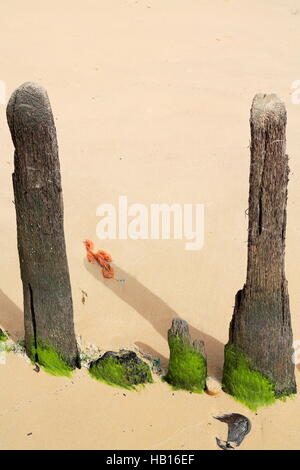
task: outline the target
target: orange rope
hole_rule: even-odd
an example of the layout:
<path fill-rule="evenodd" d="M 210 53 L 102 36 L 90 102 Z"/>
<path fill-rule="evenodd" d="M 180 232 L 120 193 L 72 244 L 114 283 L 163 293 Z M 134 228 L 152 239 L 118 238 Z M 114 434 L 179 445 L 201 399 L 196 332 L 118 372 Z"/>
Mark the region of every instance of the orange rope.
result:
<path fill-rule="evenodd" d="M 110 264 L 112 262 L 112 258 L 109 254 L 102 250 L 97 251 L 96 253 L 92 250 L 94 250 L 94 243 L 90 240 L 85 240 L 85 242 L 84 242 L 87 252 L 87 258 L 89 262 L 94 264 L 97 263 L 101 266 L 103 275 L 106 278 L 115 279 L 115 274 L 114 270 Z"/>

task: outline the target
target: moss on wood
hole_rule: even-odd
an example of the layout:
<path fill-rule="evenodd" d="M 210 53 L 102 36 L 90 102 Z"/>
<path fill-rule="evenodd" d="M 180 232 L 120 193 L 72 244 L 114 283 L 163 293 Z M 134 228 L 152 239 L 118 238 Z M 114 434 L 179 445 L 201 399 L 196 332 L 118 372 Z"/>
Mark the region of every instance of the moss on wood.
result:
<path fill-rule="evenodd" d="M 270 405 L 275 402 L 276 399 L 274 391 L 275 388 L 273 383 L 259 372 L 253 369 L 251 362 L 241 350 L 232 344 L 230 344 L 225 347 L 225 358 L 223 374 L 223 390 L 228 393 L 245 405 L 252 411 L 256 411 L 258 407 Z"/>
<path fill-rule="evenodd" d="M 57 350 L 53 346 L 46 343 L 40 340 L 35 341 L 37 342 L 32 342 L 30 353 L 30 357 L 32 361 L 36 362 L 43 367 L 44 370 L 51 375 L 71 377 L 72 372 L 73 370 L 68 364 Z"/>
<path fill-rule="evenodd" d="M 201 394 L 204 391 L 207 374 L 207 367 L 206 360 L 199 351 L 195 350 L 192 345 L 188 344 L 178 335 L 174 336 L 169 336 L 170 357 L 167 376 L 164 379 L 176 389 L 183 389 Z"/>

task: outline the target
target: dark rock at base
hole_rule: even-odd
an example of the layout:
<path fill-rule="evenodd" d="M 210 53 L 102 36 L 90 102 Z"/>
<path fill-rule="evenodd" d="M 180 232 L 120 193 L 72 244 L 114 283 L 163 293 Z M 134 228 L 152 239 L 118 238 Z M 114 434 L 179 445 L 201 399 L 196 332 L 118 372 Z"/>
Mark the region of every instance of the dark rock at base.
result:
<path fill-rule="evenodd" d="M 135 352 L 127 350 L 122 350 L 118 352 L 109 351 L 107 352 L 97 360 L 91 363 L 90 368 L 90 374 L 97 379 L 106 382 L 111 385 L 117 385 L 126 388 L 132 388 L 136 385 L 148 383 L 152 383 L 153 381 L 150 369 L 148 365 L 144 361 L 139 358 Z"/>

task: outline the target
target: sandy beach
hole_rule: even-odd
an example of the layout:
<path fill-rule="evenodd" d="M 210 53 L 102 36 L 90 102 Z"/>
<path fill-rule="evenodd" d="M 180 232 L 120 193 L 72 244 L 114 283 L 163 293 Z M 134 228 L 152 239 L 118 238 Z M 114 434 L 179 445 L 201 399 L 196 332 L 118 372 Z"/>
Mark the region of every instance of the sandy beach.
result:
<path fill-rule="evenodd" d="M 300 184 L 299 135 L 300 106 L 292 102 L 292 83 L 300 79 L 300 0 L 112 0 L 62 1 L 12 0 L 3 4 L 0 25 L 1 80 L 6 84 L 6 102 L 15 88 L 27 81 L 36 81 L 47 88 L 57 128 L 63 188 L 66 242 L 72 287 L 76 333 L 86 342 L 96 345 L 103 351 L 135 347 L 158 358 L 165 368 L 169 355 L 167 332 L 174 317 L 181 317 L 189 323 L 192 336 L 205 341 L 208 357 L 209 374 L 221 379 L 224 345 L 227 341 L 235 294 L 245 283 L 247 254 L 247 217 L 249 166 L 249 110 L 255 93 L 277 93 L 285 102 L 288 114 L 287 149 L 290 159 L 286 267 L 295 340 L 300 340 L 300 248 Z M 0 449 L 217 449 L 215 437 L 226 439 L 226 426 L 212 416 L 234 412 L 245 414 L 252 422 L 252 429 L 239 449 L 299 449 L 300 395 L 254 413 L 223 392 L 216 397 L 173 390 L 158 378 L 140 392 L 130 392 L 107 386 L 92 379 L 84 368 L 75 372 L 72 379 L 54 377 L 44 372 L 35 373 L 31 364 L 10 352 L 0 370 Z M 99 240 L 96 235 L 98 205 L 105 203 L 117 204 L 121 195 L 126 195 L 130 204 L 205 204 L 205 232 L 203 249 L 187 252 L 184 240 Z M 22 297 L 11 176 L 13 171 L 13 148 L 6 120 L 6 105 L 0 104 L 0 211 L 2 220 L 0 231 L 2 272 L 0 276 L 0 325 L 17 341 L 24 337 Z M 98 266 L 88 264 L 83 243 L 87 238 L 112 255 L 116 271 L 126 280 L 123 284 L 104 278 Z M 300 388 L 300 369 L 296 369 L 296 379 Z M 82 291 L 87 294 L 83 304 Z"/>

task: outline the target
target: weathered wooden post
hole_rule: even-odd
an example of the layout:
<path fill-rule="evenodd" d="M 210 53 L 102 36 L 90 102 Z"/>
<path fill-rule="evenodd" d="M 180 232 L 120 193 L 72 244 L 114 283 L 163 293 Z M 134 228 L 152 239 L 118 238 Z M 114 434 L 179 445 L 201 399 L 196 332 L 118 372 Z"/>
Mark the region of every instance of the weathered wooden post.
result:
<path fill-rule="evenodd" d="M 249 211 L 247 279 L 243 289 L 237 292 L 233 316 L 230 326 L 229 341 L 225 348 L 225 358 L 223 380 L 224 390 L 235 396 L 251 408 L 270 403 L 276 398 L 296 393 L 296 388 L 292 355 L 292 333 L 288 291 L 284 265 L 285 249 L 287 190 L 289 169 L 288 157 L 285 153 L 286 141 L 286 110 L 282 101 L 276 95 L 257 94 L 253 100 L 250 119 L 251 131 L 251 153 Z"/>
<path fill-rule="evenodd" d="M 79 364 L 77 345 L 74 331 L 72 297 L 66 253 L 63 223 L 63 206 L 59 159 L 55 125 L 49 100 L 46 91 L 40 86 L 34 83 L 25 83 L 13 93 L 7 107 L 7 118 L 15 149 L 13 181 L 16 211 L 18 247 L 24 298 L 25 336 L 27 354 L 32 360 L 41 364 L 51 373 L 66 375 Z"/>
<path fill-rule="evenodd" d="M 200 393 L 204 391 L 207 375 L 207 363 L 204 342 L 200 340 L 196 340 L 192 341 L 189 331 L 189 327 L 187 322 L 179 318 L 175 318 L 172 322 L 172 326 L 168 331 L 168 340 L 170 351 L 170 357 L 166 379 L 170 384 L 178 388 Z"/>

